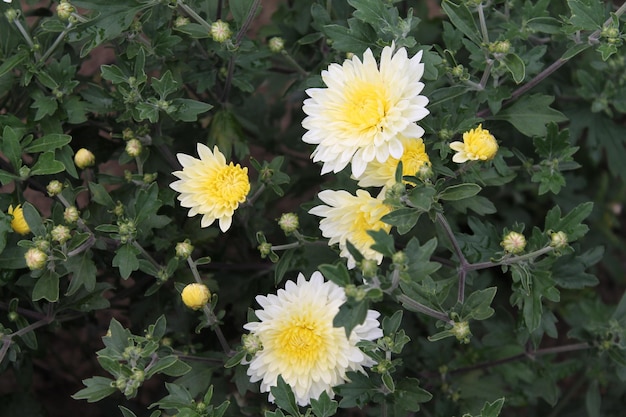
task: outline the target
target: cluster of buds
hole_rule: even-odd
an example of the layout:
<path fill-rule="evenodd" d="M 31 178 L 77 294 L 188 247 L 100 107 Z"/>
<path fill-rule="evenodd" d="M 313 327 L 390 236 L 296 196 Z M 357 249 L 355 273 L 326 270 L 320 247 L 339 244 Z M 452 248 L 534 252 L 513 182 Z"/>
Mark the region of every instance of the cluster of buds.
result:
<path fill-rule="evenodd" d="M 121 243 L 127 243 L 132 241 L 136 236 L 136 226 L 133 220 L 128 219 L 126 220 L 117 221 L 119 237 Z"/>
<path fill-rule="evenodd" d="M 67 226 L 63 225 L 57 225 L 52 228 L 50 235 L 52 240 L 58 242 L 59 244 L 63 244 L 68 241 L 71 237 L 71 231 Z"/>
<path fill-rule="evenodd" d="M 470 329 L 469 325 L 467 321 L 463 321 L 459 322 L 453 322 L 451 331 L 459 342 L 465 344 L 469 343 L 471 335 L 472 335 Z"/>

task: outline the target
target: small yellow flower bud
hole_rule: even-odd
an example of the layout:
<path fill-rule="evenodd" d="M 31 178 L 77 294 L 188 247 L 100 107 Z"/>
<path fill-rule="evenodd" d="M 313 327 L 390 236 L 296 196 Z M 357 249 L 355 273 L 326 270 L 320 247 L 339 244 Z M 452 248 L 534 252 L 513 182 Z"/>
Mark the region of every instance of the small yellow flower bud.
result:
<path fill-rule="evenodd" d="M 186 239 L 185 241 L 177 243 L 175 249 L 176 257 L 184 259 L 188 258 L 192 253 L 194 248 L 189 239 Z"/>
<path fill-rule="evenodd" d="M 50 181 L 46 188 L 49 196 L 52 197 L 57 195 L 61 193 L 63 189 L 63 184 L 60 182 L 56 180 L 51 180 L 53 181 Z"/>
<path fill-rule="evenodd" d="M 269 40 L 268 45 L 269 48 L 271 52 L 275 53 L 279 53 L 284 50 L 285 42 L 283 38 L 279 37 L 274 37 Z"/>
<path fill-rule="evenodd" d="M 299 225 L 299 219 L 296 213 L 283 213 L 278 221 L 278 224 L 283 231 L 287 234 L 292 233 L 298 229 Z"/>
<path fill-rule="evenodd" d="M 13 219 L 11 221 L 11 227 L 13 231 L 21 235 L 25 235 L 31 232 L 28 224 L 25 219 L 21 205 L 17 205 L 14 209 L 11 204 L 8 209 L 8 214 L 12 215 Z"/>
<path fill-rule="evenodd" d="M 568 244 L 568 238 L 567 234 L 561 231 L 557 232 L 555 232 L 551 234 L 551 239 L 550 246 L 555 248 L 557 249 L 561 249 L 565 248 Z"/>
<path fill-rule="evenodd" d="M 69 206 L 71 207 L 67 207 L 64 211 L 63 217 L 66 223 L 71 224 L 77 222 L 80 217 L 80 214 L 78 210 L 75 206 Z"/>
<path fill-rule="evenodd" d="M 74 157 L 74 161 L 76 166 L 81 169 L 84 169 L 91 166 L 95 165 L 95 157 L 93 153 L 85 148 L 80 148 L 76 153 Z"/>
<path fill-rule="evenodd" d="M 61 2 L 57 7 L 56 11 L 59 18 L 63 20 L 67 20 L 75 10 L 75 9 L 72 4 L 66 1 L 61 1 Z"/>
<path fill-rule="evenodd" d="M 179 16 L 175 19 L 174 26 L 174 27 L 178 28 L 186 25 L 190 23 L 190 22 L 189 18 L 183 16 Z"/>
<path fill-rule="evenodd" d="M 35 270 L 42 269 L 45 265 L 48 258 L 47 254 L 40 249 L 36 248 L 29 248 L 25 255 L 24 255 L 26 262 L 27 267 L 31 270 Z"/>
<path fill-rule="evenodd" d="M 61 244 L 62 244 L 68 241 L 71 237 L 70 229 L 67 226 L 63 225 L 56 225 L 51 231 L 51 236 L 53 240 Z"/>
<path fill-rule="evenodd" d="M 211 294 L 207 286 L 203 284 L 196 283 L 192 283 L 187 285 L 183 290 L 181 294 L 182 299 L 185 305 L 190 308 L 196 310 L 203 308 L 208 302 L 210 298 Z"/>
<path fill-rule="evenodd" d="M 480 160 L 484 161 L 493 159 L 497 153 L 498 149 L 498 145 L 494 136 L 487 130 L 482 128 L 482 123 L 476 128 L 471 130 L 463 134 L 463 142 L 457 141 L 450 143 L 450 148 L 457 152 L 452 158 L 453 162 L 462 163 L 471 160 Z"/>
<path fill-rule="evenodd" d="M 211 24 L 210 34 L 212 38 L 215 42 L 222 43 L 226 41 L 232 36 L 232 32 L 230 28 L 228 23 L 221 20 L 217 20 Z"/>
<path fill-rule="evenodd" d="M 129 140 L 126 144 L 125 149 L 126 153 L 131 157 L 136 157 L 140 155 L 142 151 L 142 143 L 137 139 L 133 139 L 135 138 Z"/>
<path fill-rule="evenodd" d="M 526 240 L 523 234 L 513 231 L 511 231 L 505 236 L 500 244 L 506 252 L 513 254 L 518 254 L 524 251 L 526 244 Z"/>

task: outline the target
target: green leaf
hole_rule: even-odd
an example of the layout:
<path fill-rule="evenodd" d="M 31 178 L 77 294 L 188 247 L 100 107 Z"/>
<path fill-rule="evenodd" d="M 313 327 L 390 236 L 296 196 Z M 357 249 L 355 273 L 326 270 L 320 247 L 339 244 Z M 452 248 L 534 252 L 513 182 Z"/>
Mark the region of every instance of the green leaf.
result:
<path fill-rule="evenodd" d="M 123 279 L 129 278 L 132 272 L 139 269 L 139 262 L 137 256 L 139 254 L 139 250 L 135 248 L 132 244 L 128 243 L 121 246 L 118 249 L 115 256 L 112 261 L 112 265 L 119 268 L 120 274 Z"/>
<path fill-rule="evenodd" d="M 524 80 L 525 76 L 525 66 L 524 62 L 517 54 L 509 53 L 503 58 L 501 62 L 507 69 L 511 74 L 516 84 L 520 84 Z"/>
<path fill-rule="evenodd" d="M 76 167 L 74 163 L 73 158 L 74 153 L 72 149 L 68 144 L 56 150 L 55 155 L 55 159 L 61 162 L 64 166 L 67 173 L 74 178 L 78 178 L 78 173 Z"/>
<path fill-rule="evenodd" d="M 348 3 L 356 9 L 353 14 L 357 18 L 364 22 L 368 23 L 375 28 L 383 26 L 385 22 L 391 22 L 392 19 L 387 8 L 383 2 L 367 0 L 348 0 Z"/>
<path fill-rule="evenodd" d="M 188 122 L 193 122 L 198 119 L 198 115 L 206 112 L 212 109 L 214 107 L 209 104 L 195 100 L 182 98 L 176 98 L 172 100 L 172 104 L 177 110 L 169 114 L 173 119 Z"/>
<path fill-rule="evenodd" d="M 412 206 L 425 212 L 430 210 L 434 201 L 433 199 L 436 193 L 436 191 L 433 187 L 429 186 L 425 186 L 421 187 L 416 187 L 409 192 L 408 195 L 409 201 Z"/>
<path fill-rule="evenodd" d="M 167 96 L 174 92 L 178 89 L 178 82 L 174 80 L 171 70 L 167 70 L 160 79 L 152 78 L 152 86 L 153 90 L 158 93 L 161 99 L 166 99 Z"/>
<path fill-rule="evenodd" d="M 338 403 L 330 398 L 326 391 L 324 391 L 317 400 L 312 398 L 311 401 L 311 407 L 313 412 L 316 417 L 329 417 L 334 416 L 337 411 Z"/>
<path fill-rule="evenodd" d="M 565 115 L 549 106 L 554 100 L 554 97 L 541 94 L 535 94 L 528 96 L 523 96 L 517 100 L 514 104 L 493 116 L 494 119 L 507 121 L 525 135 L 529 137 L 546 135 L 546 124 L 553 122 L 562 122 L 568 120 Z"/>
<path fill-rule="evenodd" d="M 231 368 L 240 364 L 243 359 L 244 359 L 246 355 L 246 351 L 242 349 L 239 349 L 236 354 L 229 358 L 224 365 L 225 368 Z"/>
<path fill-rule="evenodd" d="M 20 141 L 22 134 L 17 131 L 10 126 L 5 126 L 3 130 L 2 137 L 2 141 L 0 141 L 0 149 L 4 155 L 8 158 L 16 173 L 22 165 L 21 158 L 22 151 Z"/>
<path fill-rule="evenodd" d="M 137 417 L 135 413 L 125 407 L 118 405 L 118 407 L 122 413 L 123 417 Z"/>
<path fill-rule="evenodd" d="M 441 192 L 439 196 L 440 199 L 450 201 L 454 201 L 466 199 L 472 197 L 480 192 L 482 188 L 478 185 L 474 183 L 465 183 L 448 187 Z"/>
<path fill-rule="evenodd" d="M 17 66 L 23 61 L 31 55 L 27 49 L 21 49 L 11 54 L 0 66 L 0 77 L 1 77 L 8 73 Z"/>
<path fill-rule="evenodd" d="M 284 380 L 280 374 L 277 380 L 277 386 L 270 387 L 271 394 L 275 397 L 275 401 L 276 405 L 286 411 L 293 416 L 300 416 L 300 412 L 298 406 L 296 402 L 295 397 L 291 388 Z"/>
<path fill-rule="evenodd" d="M 36 335 L 35 331 L 31 330 L 19 336 L 20 338 L 29 349 L 36 350 L 38 346 Z M 18 316 L 15 322 L 17 326 L 20 330 L 28 327 L 30 324 L 24 317 Z"/>
<path fill-rule="evenodd" d="M 500 398 L 491 403 L 486 402 L 481 411 L 481 417 L 498 417 L 504 404 L 505 398 Z"/>
<path fill-rule="evenodd" d="M 577 29 L 588 30 L 593 30 L 600 29 L 606 18 L 604 10 L 604 2 L 597 0 L 568 0 L 567 2 L 572 14 L 569 20 L 572 25 L 576 26 Z"/>
<path fill-rule="evenodd" d="M 35 164 L 32 168 L 30 172 L 30 176 L 41 175 L 48 175 L 57 173 L 65 171 L 65 166 L 60 162 L 55 159 L 55 155 L 53 151 L 48 151 L 41 154 Z"/>
<path fill-rule="evenodd" d="M 89 182 L 89 188 L 91 195 L 92 200 L 101 205 L 106 207 L 110 209 L 114 208 L 116 205 L 109 193 L 104 187 L 104 186 L 98 183 Z"/>
<path fill-rule="evenodd" d="M 547 213 L 545 221 L 545 231 L 553 231 L 555 232 L 562 231 L 566 233 L 568 238 L 568 242 L 572 242 L 580 238 L 586 234 L 589 229 L 588 226 L 582 223 L 592 212 L 594 204 L 593 202 L 587 202 L 579 205 L 570 211 L 570 212 L 561 219 L 561 211 L 559 206 L 556 206 Z"/>
<path fill-rule="evenodd" d="M 397 310 L 391 317 L 387 316 L 383 318 L 382 327 L 385 335 L 391 335 L 396 333 L 401 323 L 403 315 L 403 310 Z"/>
<path fill-rule="evenodd" d="M 175 27 L 175 30 L 182 32 L 188 35 L 193 38 L 197 39 L 201 39 L 210 37 L 209 31 L 203 26 L 199 24 L 195 23 L 189 23 L 184 25 Z"/>
<path fill-rule="evenodd" d="M 33 102 L 29 108 L 37 109 L 36 113 L 33 119 L 34 121 L 38 121 L 42 119 L 47 116 L 53 115 L 58 108 L 58 103 L 55 97 L 49 96 L 45 96 L 41 91 L 37 91 L 33 96 Z"/>
<path fill-rule="evenodd" d="M 444 11 L 449 18 L 452 24 L 464 34 L 469 39 L 477 45 L 481 45 L 482 41 L 478 27 L 471 12 L 465 2 L 461 1 L 460 4 L 450 0 L 444 0 L 441 5 Z"/>
<path fill-rule="evenodd" d="M 78 400 L 83 399 L 89 402 L 96 402 L 116 392 L 118 390 L 112 386 L 113 380 L 104 377 L 96 376 L 95 377 L 89 378 L 82 381 L 86 387 L 74 394 L 71 398 Z"/>
<path fill-rule="evenodd" d="M 393 404 L 396 416 L 405 415 L 409 412 L 417 412 L 420 408 L 420 403 L 429 402 L 432 398 L 432 394 L 423 389 L 419 385 L 419 380 L 412 378 L 405 378 L 399 382 L 393 395 Z"/>
<path fill-rule="evenodd" d="M 236 22 L 238 26 L 241 26 L 247 17 L 251 9 L 252 3 L 253 5 L 253 0 L 240 0 L 234 1 L 229 2 L 231 12 L 233 16 L 234 21 Z M 259 11 L 257 8 L 257 14 Z"/>
<path fill-rule="evenodd" d="M 83 286 L 89 293 L 94 290 L 96 283 L 96 278 L 97 268 L 91 257 L 90 252 L 85 252 L 82 254 L 70 257 L 65 263 L 67 271 L 73 275 L 65 295 L 72 295 Z"/>
<path fill-rule="evenodd" d="M 102 78 L 112 82 L 114 84 L 128 83 L 128 77 L 118 66 L 114 65 L 103 65 L 100 67 Z"/>
<path fill-rule="evenodd" d="M 394 239 L 390 234 L 383 230 L 371 231 L 371 230 L 366 233 L 374 239 L 374 244 L 371 245 L 371 249 L 375 250 L 383 255 L 388 257 L 392 257 L 395 252 L 395 248 Z"/>
<path fill-rule="evenodd" d="M 46 271 L 37 279 L 32 293 L 32 300 L 35 301 L 42 299 L 46 299 L 47 301 L 54 302 L 58 301 L 59 297 L 59 274 L 47 268 Z"/>
<path fill-rule="evenodd" d="M 585 398 L 585 404 L 588 417 L 602 417 L 601 408 L 601 396 L 598 381 L 594 380 L 588 386 Z"/>
<path fill-rule="evenodd" d="M 296 253 L 296 249 L 292 249 L 286 251 L 281 255 L 279 260 L 274 269 L 274 284 L 277 285 L 283 280 L 284 276 L 292 267 L 292 262 L 294 258 L 294 254 Z"/>
<path fill-rule="evenodd" d="M 369 25 L 354 18 L 347 20 L 349 28 L 335 24 L 325 25 L 322 30 L 326 36 L 333 41 L 333 48 L 338 51 L 344 52 L 363 51 L 376 44 L 378 37 L 373 28 Z"/>
<path fill-rule="evenodd" d="M 70 143 L 72 139 L 72 137 L 68 135 L 62 134 L 51 133 L 34 140 L 31 144 L 24 149 L 25 152 L 35 153 L 36 152 L 43 152 L 59 148 Z"/>
<path fill-rule="evenodd" d="M 490 317 L 494 314 L 494 310 L 491 305 L 497 291 L 497 287 L 492 287 L 473 292 L 468 296 L 463 304 L 460 315 L 463 320 L 484 320 Z"/>
<path fill-rule="evenodd" d="M 351 283 L 350 275 L 348 270 L 344 264 L 342 263 L 335 265 L 325 264 L 319 265 L 318 269 L 327 280 L 331 281 L 340 286 L 343 287 Z"/>
<path fill-rule="evenodd" d="M 43 221 L 37 209 L 30 203 L 26 202 L 22 206 L 24 218 L 28 225 L 32 233 L 38 236 L 46 235 L 46 230 L 43 224 Z"/>
<path fill-rule="evenodd" d="M 334 327 L 344 327 L 347 336 L 349 336 L 353 329 L 364 322 L 367 316 L 368 304 L 367 300 L 357 301 L 353 300 L 349 300 L 340 307 L 338 314 L 334 317 L 333 324 Z"/>
<path fill-rule="evenodd" d="M 422 211 L 417 210 L 413 208 L 399 208 L 385 215 L 381 219 L 381 221 L 396 227 L 400 235 L 406 234 L 414 227 L 422 213 Z"/>

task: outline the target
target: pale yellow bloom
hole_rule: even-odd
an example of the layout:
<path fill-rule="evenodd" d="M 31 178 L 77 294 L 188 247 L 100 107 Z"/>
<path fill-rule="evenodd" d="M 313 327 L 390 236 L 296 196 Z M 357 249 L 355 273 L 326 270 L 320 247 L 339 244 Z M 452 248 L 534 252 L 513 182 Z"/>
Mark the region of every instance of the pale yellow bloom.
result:
<path fill-rule="evenodd" d="M 311 98 L 304 100 L 303 111 L 308 115 L 301 123 L 307 131 L 303 136 L 303 141 L 318 146 L 312 154 L 313 162 L 323 162 L 321 173 L 340 172 L 350 163 L 354 178 L 360 178 L 369 162 L 376 160 L 382 163 L 390 157 L 398 158 L 402 157 L 403 147 L 398 135 L 416 138 L 421 137 L 425 131 L 416 122 L 424 118 L 429 112 L 426 108 L 428 99 L 420 94 L 425 85 L 420 80 L 424 71 L 424 65 L 421 61 L 422 51 L 409 59 L 405 48 L 396 49 L 393 45 L 384 48 L 378 65 L 370 49 L 365 51 L 362 62 L 356 55 L 341 65 L 334 63 L 320 74 L 327 88 L 312 88 L 305 91 Z"/>
<path fill-rule="evenodd" d="M 257 296 L 256 300 L 262 309 L 254 311 L 259 321 L 247 323 L 244 328 L 249 330 L 254 342 L 254 355 L 250 361 L 247 372 L 252 382 L 261 381 L 261 392 L 270 392 L 270 387 L 276 386 L 279 374 L 291 388 L 299 405 L 307 406 L 311 399 L 317 399 L 324 391 L 333 396 L 332 387 L 345 383 L 348 379 L 346 373 L 350 371 L 364 372 L 364 367 L 370 367 L 376 363 L 361 351 L 356 345 L 360 340 L 375 340 L 383 336 L 378 320 L 379 312 L 368 310 L 365 322 L 354 328 L 347 338 L 344 327 L 333 327 L 333 321 L 341 306 L 347 300 L 343 288 L 331 282 L 326 282 L 320 272 L 314 272 L 308 282 L 301 273 L 296 282 L 290 281 L 275 295 Z M 270 393 L 269 400 L 275 400 Z"/>
<path fill-rule="evenodd" d="M 14 231 L 19 234 L 24 235 L 28 234 L 31 231 L 28 224 L 25 219 L 21 205 L 18 204 L 14 209 L 11 204 L 8 209 L 8 214 L 14 218 L 11 221 L 11 226 Z"/>
<path fill-rule="evenodd" d="M 324 190 L 317 195 L 326 205 L 320 205 L 311 209 L 309 213 L 323 218 L 320 222 L 320 229 L 324 237 L 329 238 L 329 245 L 339 243 L 340 255 L 347 258 L 348 268 L 353 268 L 357 263 L 347 249 L 347 241 L 354 245 L 365 258 L 375 260 L 379 265 L 382 261 L 384 255 L 370 248 L 375 241 L 366 231 L 371 230 L 382 230 L 388 233 L 392 226 L 381 221 L 382 217 L 390 212 L 390 208 L 385 205 L 382 198 L 373 198 L 366 190 L 357 190 L 355 196 L 344 190 L 337 191 L 329 190 Z"/>
<path fill-rule="evenodd" d="M 401 158 L 389 157 L 385 162 L 381 162 L 374 160 L 368 163 L 364 173 L 357 184 L 361 187 L 367 187 L 392 186 L 395 182 L 395 173 L 399 162 L 401 161 L 403 166 L 402 173 L 403 176 L 415 176 L 425 164 L 430 166 L 430 160 L 425 150 L 425 146 L 421 138 L 408 138 L 400 135 L 400 140 L 402 143 L 404 150 Z"/>
<path fill-rule="evenodd" d="M 203 284 L 197 283 L 191 283 L 186 286 L 181 293 L 181 297 L 184 304 L 191 309 L 198 310 L 204 307 L 208 302 L 210 298 L 211 294 L 207 286 Z"/>
<path fill-rule="evenodd" d="M 90 151 L 84 148 L 80 148 L 75 154 L 74 159 L 75 164 L 78 168 L 83 169 L 95 165 L 95 155 Z"/>
<path fill-rule="evenodd" d="M 453 162 L 459 163 L 463 163 L 469 160 L 489 160 L 494 158 L 498 150 L 498 145 L 494 136 L 487 130 L 482 128 L 482 123 L 476 128 L 471 130 L 463 134 L 463 142 L 457 141 L 450 143 L 450 148 L 457 152 L 452 158 Z"/>
<path fill-rule="evenodd" d="M 171 188 L 180 193 L 178 199 L 183 207 L 190 208 L 188 215 L 192 217 L 198 214 L 202 214 L 201 227 L 209 227 L 217 218 L 221 230 L 225 232 L 230 228 L 233 216 L 240 203 L 244 202 L 250 189 L 250 184 L 246 167 L 242 168 L 239 164 L 226 164 L 226 159 L 216 146 L 212 152 L 207 146 L 199 143 L 197 149 L 200 160 L 185 154 L 177 154 L 179 161 L 183 167 L 183 171 L 177 171 L 172 174 L 180 179 L 170 184 Z"/>

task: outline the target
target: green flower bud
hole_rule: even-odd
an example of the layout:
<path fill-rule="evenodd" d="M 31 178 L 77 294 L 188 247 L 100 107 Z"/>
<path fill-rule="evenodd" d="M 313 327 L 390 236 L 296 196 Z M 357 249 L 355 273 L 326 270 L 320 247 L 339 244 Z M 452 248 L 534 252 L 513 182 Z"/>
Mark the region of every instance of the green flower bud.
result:
<path fill-rule="evenodd" d="M 187 259 L 192 253 L 194 248 L 189 239 L 186 239 L 185 241 L 177 243 L 175 249 L 176 257 L 183 259 Z"/>
<path fill-rule="evenodd" d="M 77 222 L 80 217 L 80 214 L 78 210 L 75 206 L 69 206 L 71 207 L 67 207 L 64 211 L 63 217 L 66 223 L 71 224 Z"/>
<path fill-rule="evenodd" d="M 511 231 L 504 237 L 500 244 L 506 252 L 513 254 L 518 254 L 524 251 L 526 244 L 526 240 L 523 234 L 513 231 Z"/>
<path fill-rule="evenodd" d="M 469 338 L 470 340 L 471 333 L 469 325 L 467 321 L 461 322 L 454 322 L 452 329 L 451 328 L 452 332 L 459 342 L 466 344 L 469 343 Z"/>
<path fill-rule="evenodd" d="M 378 265 L 376 261 L 371 259 L 363 259 L 360 263 L 360 268 L 362 272 L 363 276 L 368 278 L 375 277 L 377 274 L 378 269 Z"/>
<path fill-rule="evenodd" d="M 57 7 L 56 11 L 59 18 L 63 20 L 68 20 L 72 13 L 76 11 L 72 4 L 67 1 L 62 0 L 60 4 Z"/>
<path fill-rule="evenodd" d="M 561 249 L 565 248 L 568 244 L 568 238 L 567 234 L 561 231 L 557 232 L 555 232 L 551 234 L 551 239 L 550 246 L 555 248 L 557 249 Z"/>
<path fill-rule="evenodd" d="M 63 184 L 60 182 L 56 180 L 51 180 L 53 181 L 50 181 L 46 188 L 47 190 L 48 195 L 51 197 L 55 196 L 61 193 L 63 189 Z"/>
<path fill-rule="evenodd" d="M 84 148 L 80 148 L 76 153 L 74 157 L 74 161 L 76 166 L 81 169 L 84 169 L 91 166 L 95 165 L 95 155 L 90 151 Z"/>
<path fill-rule="evenodd" d="M 264 258 L 270 255 L 272 251 L 272 247 L 271 243 L 263 242 L 265 243 L 262 243 L 257 247 L 262 257 L 263 258 Z"/>
<path fill-rule="evenodd" d="M 215 42 L 222 43 L 228 40 L 232 36 L 232 32 L 230 28 L 228 23 L 221 20 L 217 20 L 211 24 L 210 34 L 212 38 Z"/>
<path fill-rule="evenodd" d="M 62 244 L 68 241 L 71 237 L 70 229 L 67 226 L 63 225 L 56 225 L 51 231 L 51 236 L 53 240 L 61 244 Z"/>
<path fill-rule="evenodd" d="M 260 339 L 257 335 L 253 334 L 243 334 L 242 337 L 242 344 L 245 351 L 249 354 L 254 355 L 259 351 L 263 349 L 263 347 Z"/>
<path fill-rule="evenodd" d="M 50 242 L 46 239 L 42 237 L 35 237 L 34 240 L 33 239 L 36 248 L 46 252 L 49 250 L 50 246 Z"/>
<path fill-rule="evenodd" d="M 278 224 L 283 231 L 287 234 L 290 234 L 297 230 L 299 226 L 299 219 L 296 213 L 283 213 L 278 221 Z"/>
<path fill-rule="evenodd" d="M 126 153 L 131 157 L 137 157 L 141 154 L 142 150 L 142 143 L 137 139 L 134 139 L 134 138 L 127 141 L 125 148 Z"/>
<path fill-rule="evenodd" d="M 31 270 L 38 270 L 43 268 L 46 264 L 48 258 L 47 254 L 38 248 L 29 248 L 27 252 L 26 252 L 24 256 L 26 263 L 27 267 Z"/>
<path fill-rule="evenodd" d="M 284 50 L 285 42 L 283 38 L 279 37 L 274 37 L 269 40 L 268 45 L 269 48 L 271 52 L 275 53 L 279 53 L 283 51 Z"/>
<path fill-rule="evenodd" d="M 189 18 L 183 16 L 179 16 L 175 19 L 174 23 L 174 27 L 178 28 L 186 25 L 190 23 L 190 22 Z"/>

